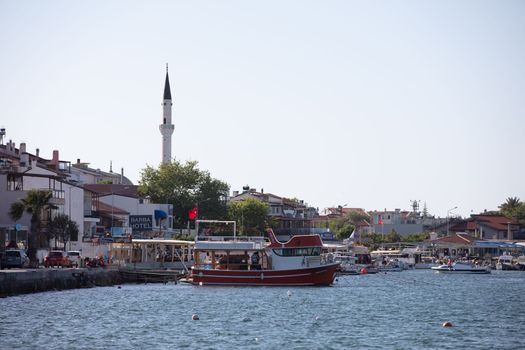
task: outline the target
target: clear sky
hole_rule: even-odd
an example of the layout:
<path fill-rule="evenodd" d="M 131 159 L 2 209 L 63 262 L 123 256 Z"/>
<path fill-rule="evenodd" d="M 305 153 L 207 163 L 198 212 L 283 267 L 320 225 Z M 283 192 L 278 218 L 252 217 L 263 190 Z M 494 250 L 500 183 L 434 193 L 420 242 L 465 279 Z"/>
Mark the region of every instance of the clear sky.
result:
<path fill-rule="evenodd" d="M 318 208 L 341 205 L 374 210 L 410 209 L 410 200 L 420 200 L 433 215 L 444 217 L 451 207 L 459 216 L 494 209 L 508 197 L 525 197 L 525 2 L 504 0 L 372 1 L 50 1 L 0 0 L 0 125 L 7 129 L 7 140 L 27 143 L 28 151 L 50 159 L 55 148 L 63 160 L 90 162 L 92 167 L 108 171 L 111 160 L 117 173 L 121 169 L 136 184 L 145 165 L 157 166 L 161 159 L 161 137 L 158 126 L 162 121 L 162 98 L 166 62 L 169 62 L 175 131 L 172 146 L 173 156 L 180 161 L 197 160 L 200 167 L 238 191 L 245 185 L 286 197 L 301 199 Z"/>

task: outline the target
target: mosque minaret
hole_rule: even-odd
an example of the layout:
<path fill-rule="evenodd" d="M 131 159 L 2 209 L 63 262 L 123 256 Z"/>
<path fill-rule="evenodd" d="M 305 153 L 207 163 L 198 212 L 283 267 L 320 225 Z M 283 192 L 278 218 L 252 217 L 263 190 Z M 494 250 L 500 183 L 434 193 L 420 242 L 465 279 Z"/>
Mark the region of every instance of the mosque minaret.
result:
<path fill-rule="evenodd" d="M 163 104 L 163 121 L 159 128 L 162 135 L 162 162 L 166 163 L 171 162 L 172 158 L 171 153 L 172 139 L 172 135 L 174 131 L 174 126 L 172 123 L 172 101 L 169 81 L 168 70 L 168 66 L 166 63 L 166 76 L 164 89 Z"/>

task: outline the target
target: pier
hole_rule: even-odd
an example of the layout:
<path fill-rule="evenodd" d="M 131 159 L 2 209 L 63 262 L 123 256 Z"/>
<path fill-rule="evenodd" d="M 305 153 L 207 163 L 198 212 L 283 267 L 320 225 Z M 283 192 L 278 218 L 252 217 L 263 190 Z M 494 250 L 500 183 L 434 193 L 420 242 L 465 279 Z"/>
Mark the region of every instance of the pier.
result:
<path fill-rule="evenodd" d="M 109 286 L 121 283 L 122 279 L 117 269 L 111 268 L 97 268 L 93 269 L 85 268 L 67 268 L 47 269 L 42 268 L 38 269 L 28 269 L 0 270 L 0 297 L 4 297 L 21 294 L 60 290 L 101 286 Z"/>

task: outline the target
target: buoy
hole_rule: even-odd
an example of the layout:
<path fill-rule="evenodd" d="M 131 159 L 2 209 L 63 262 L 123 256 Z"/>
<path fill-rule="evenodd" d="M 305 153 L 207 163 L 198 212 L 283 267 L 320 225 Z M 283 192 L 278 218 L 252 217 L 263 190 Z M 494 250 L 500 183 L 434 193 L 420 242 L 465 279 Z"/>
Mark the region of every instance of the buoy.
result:
<path fill-rule="evenodd" d="M 199 282 L 199 286 L 203 286 L 203 282 Z"/>
<path fill-rule="evenodd" d="M 192 316 L 192 320 L 199 320 L 199 316 L 197 314 L 193 314 Z"/>
<path fill-rule="evenodd" d="M 447 321 L 445 321 L 442 326 L 442 327 L 447 328 L 449 327 L 453 327 L 453 324 L 451 322 Z"/>
<path fill-rule="evenodd" d="M 321 318 L 318 316 L 316 316 L 315 319 L 317 321 Z"/>
<path fill-rule="evenodd" d="M 116 287 L 119 289 L 121 289 L 121 286 Z"/>
<path fill-rule="evenodd" d="M 292 293 L 289 289 L 287 292 L 288 297 L 291 297 L 292 295 Z"/>
<path fill-rule="evenodd" d="M 367 274 L 368 272 L 366 268 L 364 266 L 363 269 L 362 267 L 360 271 L 361 273 L 362 274 Z"/>

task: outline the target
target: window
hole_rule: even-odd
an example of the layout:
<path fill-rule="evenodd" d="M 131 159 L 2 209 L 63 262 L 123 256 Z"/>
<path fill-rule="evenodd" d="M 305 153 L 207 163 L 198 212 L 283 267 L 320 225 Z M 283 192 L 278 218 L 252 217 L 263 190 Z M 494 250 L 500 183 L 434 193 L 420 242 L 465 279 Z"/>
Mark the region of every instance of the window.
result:
<path fill-rule="evenodd" d="M 320 247 L 306 247 L 304 248 L 287 248 L 273 249 L 273 251 L 276 255 L 281 256 L 319 256 L 320 254 Z"/>
<path fill-rule="evenodd" d="M 23 176 L 16 174 L 10 174 L 9 173 L 7 181 L 8 180 L 7 184 L 8 186 L 7 190 L 10 191 L 19 191 L 23 190 Z"/>

